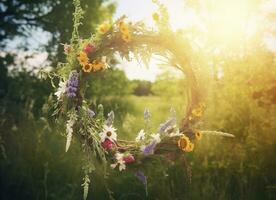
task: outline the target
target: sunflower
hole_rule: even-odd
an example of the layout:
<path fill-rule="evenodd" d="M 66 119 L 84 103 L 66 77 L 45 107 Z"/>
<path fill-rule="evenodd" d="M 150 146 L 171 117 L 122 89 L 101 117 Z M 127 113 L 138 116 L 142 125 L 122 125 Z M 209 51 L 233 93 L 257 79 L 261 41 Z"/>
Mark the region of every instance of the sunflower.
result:
<path fill-rule="evenodd" d="M 185 151 L 188 152 L 189 152 L 193 151 L 194 147 L 194 144 L 190 142 L 187 147 Z"/>
<path fill-rule="evenodd" d="M 88 64 L 84 66 L 83 65 L 82 70 L 87 73 L 91 72 L 91 71 L 93 67 L 93 65 L 92 64 Z"/>
<path fill-rule="evenodd" d="M 200 131 L 196 131 L 195 133 L 195 137 L 197 140 L 201 140 L 202 137 L 202 133 Z"/>
<path fill-rule="evenodd" d="M 100 60 L 94 60 L 92 63 L 93 71 L 95 72 L 101 70 L 105 68 L 105 63 Z"/>
<path fill-rule="evenodd" d="M 129 42 L 132 40 L 131 36 L 128 32 L 127 34 L 123 34 L 122 37 L 123 40 L 128 43 Z"/>
<path fill-rule="evenodd" d="M 187 152 L 188 148 L 189 148 L 190 140 L 187 136 L 183 135 L 178 141 L 178 147 L 183 151 Z"/>
<path fill-rule="evenodd" d="M 98 31 L 100 34 L 105 34 L 110 28 L 110 24 L 107 22 L 102 23 L 100 26 L 99 24 Z"/>
<path fill-rule="evenodd" d="M 123 22 L 122 22 L 120 23 L 119 24 L 119 28 L 121 33 L 124 34 L 129 34 L 129 30 L 127 25 Z"/>
<path fill-rule="evenodd" d="M 78 60 L 81 66 L 86 66 L 88 63 L 89 59 L 86 53 L 82 51 L 79 53 Z"/>

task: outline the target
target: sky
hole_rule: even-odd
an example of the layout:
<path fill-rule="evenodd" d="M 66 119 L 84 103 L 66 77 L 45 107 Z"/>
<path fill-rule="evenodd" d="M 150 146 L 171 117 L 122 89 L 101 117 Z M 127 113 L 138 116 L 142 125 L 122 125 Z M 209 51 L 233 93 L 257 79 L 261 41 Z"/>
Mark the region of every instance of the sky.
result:
<path fill-rule="evenodd" d="M 149 26 L 154 26 L 154 23 L 152 19 L 152 14 L 157 10 L 157 6 L 150 0 L 117 0 L 117 9 L 113 19 L 116 19 L 123 15 L 126 15 L 130 21 L 138 21 L 143 20 Z M 170 24 L 174 30 L 181 28 L 189 27 L 195 24 L 199 25 L 200 23 L 195 13 L 185 5 L 185 0 L 158 0 L 165 4 L 169 12 L 170 18 Z M 134 61 L 129 63 L 129 62 L 122 61 L 119 67 L 124 70 L 126 74 L 129 79 L 141 79 L 145 80 L 154 81 L 158 75 L 164 71 L 157 64 L 158 62 L 153 58 L 151 62 L 149 68 Z M 267 36 L 264 40 L 268 48 L 276 52 L 276 38 L 269 36 Z M 269 11 L 276 11 L 276 0 L 272 0 L 262 6 L 262 9 Z M 225 32 L 228 31 L 231 35 L 232 30 L 230 24 L 227 28 L 227 26 L 223 27 Z M 236 6 L 236 11 L 243 7 L 242 2 L 239 2 Z M 232 21 L 233 29 L 236 25 L 234 23 L 239 20 L 238 15 L 236 21 Z M 256 28 L 258 25 L 256 20 L 255 25 L 253 21 L 253 28 Z M 243 17 L 243 12 L 239 14 Z M 235 7 L 231 9 L 235 11 Z M 240 13 L 235 13 L 237 15 Z M 233 17 L 230 15 L 231 19 Z"/>
<path fill-rule="evenodd" d="M 126 15 L 130 21 L 144 21 L 149 26 L 154 26 L 154 23 L 152 19 L 152 14 L 158 9 L 156 5 L 149 0 L 117 0 L 117 9 L 113 19 L 116 19 L 123 15 Z M 156 59 L 152 58 L 150 62 L 148 67 L 142 64 L 136 62 L 135 60 L 131 62 L 121 61 L 121 63 L 118 67 L 124 70 L 128 78 L 132 80 L 137 79 L 147 80 L 152 82 L 156 80 L 157 76 L 163 73 L 165 69 L 159 66 L 160 61 L 159 63 Z M 183 17 L 184 4 L 184 0 L 162 0 L 168 7 L 170 13 L 173 13 L 169 16 L 174 20 L 171 21 L 172 27 L 177 28 L 177 27 L 186 26 L 188 23 L 184 21 L 178 21 L 177 18 L 182 15 Z M 178 23 L 172 23 L 176 21 Z"/>
<path fill-rule="evenodd" d="M 157 6 L 150 0 L 110 0 L 117 3 L 117 9 L 114 15 L 114 21 L 118 18 L 123 15 L 127 16 L 129 21 L 144 21 L 147 26 L 154 26 L 154 23 L 152 19 L 152 14 L 158 10 Z M 169 11 L 171 28 L 175 30 L 179 28 L 183 28 L 191 26 L 194 24 L 200 24 L 196 14 L 190 9 L 186 6 L 184 0 L 159 0 L 160 2 L 164 3 L 168 10 Z M 131 63 L 121 59 L 121 63 L 117 67 L 125 71 L 127 77 L 132 80 L 135 79 L 139 79 L 151 81 L 155 81 L 158 75 L 164 72 L 164 68 L 158 66 L 158 62 L 156 59 L 152 58 L 148 68 L 145 65 L 138 63 L 134 60 Z M 41 30 L 37 30 L 32 33 L 35 37 L 31 37 L 23 41 L 28 43 L 36 49 L 40 45 L 47 42 L 47 38 L 49 38 L 49 33 L 43 32 Z M 26 63 L 31 66 L 35 66 L 44 62 L 47 60 L 47 55 L 38 51 L 36 56 L 31 60 Z M 268 48 L 276 52 L 276 38 L 274 37 L 268 36 L 264 39 L 266 43 Z M 276 11 L 276 0 L 270 0 L 261 8 L 270 11 Z M 16 45 L 23 40 L 18 39 L 14 39 L 10 44 L 10 49 L 15 49 Z M 40 40 L 35 40 L 36 36 L 34 35 L 39 35 Z M 231 30 L 231 26 L 225 27 L 230 29 L 229 33 Z M 242 7 L 239 3 L 237 8 Z M 22 52 L 27 54 L 30 52 Z M 229 0 L 230 2 L 235 0 Z"/>

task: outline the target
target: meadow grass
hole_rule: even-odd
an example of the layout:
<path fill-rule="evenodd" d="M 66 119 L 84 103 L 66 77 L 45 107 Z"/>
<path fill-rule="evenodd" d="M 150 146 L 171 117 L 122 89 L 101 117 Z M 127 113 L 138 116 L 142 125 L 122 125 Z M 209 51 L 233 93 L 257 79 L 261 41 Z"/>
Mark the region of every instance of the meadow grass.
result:
<path fill-rule="evenodd" d="M 161 123 L 165 122 L 170 115 L 170 110 L 171 108 L 175 109 L 177 117 L 179 123 L 184 115 L 185 109 L 185 99 L 178 97 L 166 98 L 158 96 L 137 96 L 131 95 L 126 98 L 133 106 L 132 110 L 126 114 L 124 121 L 120 124 L 118 128 L 121 133 L 120 136 L 127 139 L 134 139 L 136 135 L 141 129 L 145 128 L 144 113 L 144 109 L 147 108 L 150 110 L 151 116 L 149 132 L 151 133 L 155 133 Z"/>

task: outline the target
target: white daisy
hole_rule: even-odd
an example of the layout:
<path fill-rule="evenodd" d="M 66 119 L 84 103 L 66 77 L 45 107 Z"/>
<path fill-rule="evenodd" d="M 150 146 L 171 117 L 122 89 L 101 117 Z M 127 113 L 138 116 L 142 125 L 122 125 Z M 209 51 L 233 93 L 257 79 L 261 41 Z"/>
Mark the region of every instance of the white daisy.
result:
<path fill-rule="evenodd" d="M 117 162 L 113 164 L 111 164 L 111 168 L 114 168 L 112 169 L 116 168 L 117 165 L 119 165 L 119 171 L 125 170 L 126 168 L 125 161 L 123 159 L 124 155 L 121 153 L 116 153 L 115 155 Z"/>
<path fill-rule="evenodd" d="M 57 90 L 54 94 L 57 96 L 57 97 L 59 101 L 64 93 L 65 93 L 66 89 L 66 82 L 64 81 L 60 81 L 59 84 L 59 86 Z"/>
<path fill-rule="evenodd" d="M 151 136 L 153 139 L 154 140 L 158 143 L 161 141 L 160 136 L 160 134 L 158 133 L 156 134 L 151 134 Z"/>
<path fill-rule="evenodd" d="M 113 125 L 109 126 L 105 125 L 103 126 L 103 130 L 99 135 L 102 143 L 103 141 L 104 143 L 105 139 L 108 139 L 112 141 L 113 142 L 115 142 L 117 139 L 116 129 L 113 127 L 111 126 Z"/>
<path fill-rule="evenodd" d="M 145 133 L 143 129 L 141 130 L 140 131 L 137 136 L 135 140 L 137 142 L 138 142 L 145 139 Z"/>
<path fill-rule="evenodd" d="M 179 129 L 178 129 L 174 132 L 170 133 L 170 135 L 168 136 L 173 137 L 177 136 L 181 136 L 184 135 L 180 133 Z"/>

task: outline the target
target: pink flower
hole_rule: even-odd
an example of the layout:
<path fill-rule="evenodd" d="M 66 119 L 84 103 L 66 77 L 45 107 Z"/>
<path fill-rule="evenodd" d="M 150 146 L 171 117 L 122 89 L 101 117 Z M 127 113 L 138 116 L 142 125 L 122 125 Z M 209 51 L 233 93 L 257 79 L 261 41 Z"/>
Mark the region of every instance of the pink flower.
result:
<path fill-rule="evenodd" d="M 123 157 L 123 161 L 126 163 L 131 163 L 135 162 L 135 160 L 134 156 L 132 156 L 131 154 Z"/>
<path fill-rule="evenodd" d="M 71 51 L 71 46 L 67 44 L 64 44 L 64 52 L 67 56 Z"/>
<path fill-rule="evenodd" d="M 105 141 L 101 143 L 102 147 L 107 150 L 111 150 L 113 148 L 114 144 L 111 140 L 107 139 L 105 139 Z"/>
<path fill-rule="evenodd" d="M 88 43 L 83 50 L 87 55 L 95 51 L 95 46 L 92 44 Z"/>

